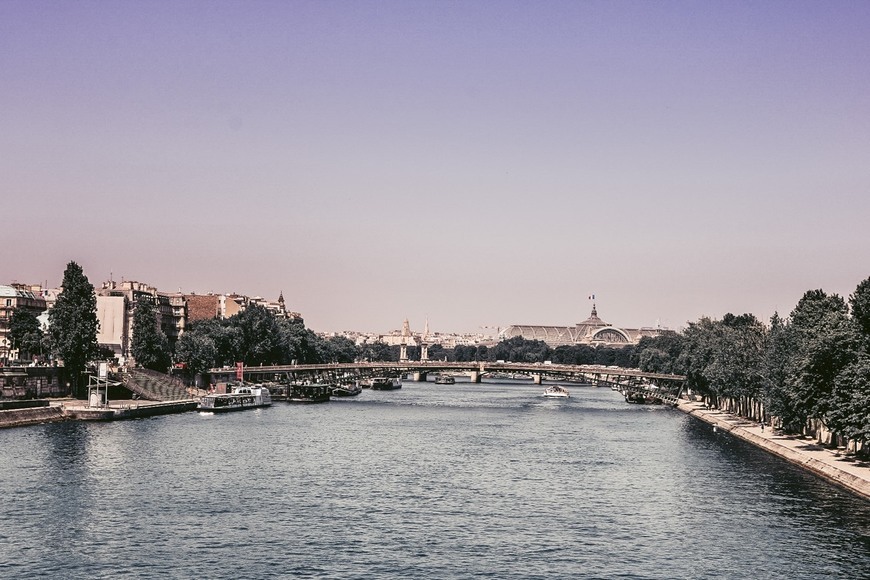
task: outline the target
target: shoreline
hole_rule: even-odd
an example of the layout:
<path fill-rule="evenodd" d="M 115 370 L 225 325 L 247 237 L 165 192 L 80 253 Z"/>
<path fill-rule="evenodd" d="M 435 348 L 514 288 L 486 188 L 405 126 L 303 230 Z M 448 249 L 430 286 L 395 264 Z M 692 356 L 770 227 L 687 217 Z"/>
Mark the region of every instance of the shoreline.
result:
<path fill-rule="evenodd" d="M 48 423 L 68 421 L 112 421 L 142 418 L 160 415 L 182 413 L 194 410 L 198 403 L 192 399 L 162 402 L 141 400 L 137 401 L 124 400 L 112 401 L 108 406 L 88 407 L 85 401 L 72 399 L 52 400 L 49 405 L 18 409 L 0 410 L 0 428 L 11 428 Z"/>
<path fill-rule="evenodd" d="M 680 401 L 676 406 L 680 411 L 707 423 L 808 471 L 870 502 L 870 462 L 864 462 L 845 455 L 838 450 L 819 445 L 814 439 L 793 435 L 787 435 L 770 428 L 762 429 L 759 423 L 716 409 L 706 408 L 702 402 Z"/>

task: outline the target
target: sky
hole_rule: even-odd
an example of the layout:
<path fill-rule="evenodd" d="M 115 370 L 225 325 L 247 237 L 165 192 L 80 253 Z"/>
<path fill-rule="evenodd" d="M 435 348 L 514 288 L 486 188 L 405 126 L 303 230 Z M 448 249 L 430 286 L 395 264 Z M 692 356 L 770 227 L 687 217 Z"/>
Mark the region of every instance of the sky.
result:
<path fill-rule="evenodd" d="M 571 325 L 588 318 L 593 293 L 600 317 L 616 326 L 681 328 L 700 317 L 749 312 L 762 319 L 790 312 L 805 291 L 818 288 L 847 297 L 870 272 L 870 1 L 834 2 L 412 1 L 150 2 L 1 0 L 0 10 L 0 281 L 59 285 L 67 262 L 76 261 L 95 285 L 107 280 L 138 280 L 168 292 L 234 292 L 276 300 L 280 292 L 313 330 L 386 332 L 409 320 L 413 331 L 471 332 L 515 324 Z"/>

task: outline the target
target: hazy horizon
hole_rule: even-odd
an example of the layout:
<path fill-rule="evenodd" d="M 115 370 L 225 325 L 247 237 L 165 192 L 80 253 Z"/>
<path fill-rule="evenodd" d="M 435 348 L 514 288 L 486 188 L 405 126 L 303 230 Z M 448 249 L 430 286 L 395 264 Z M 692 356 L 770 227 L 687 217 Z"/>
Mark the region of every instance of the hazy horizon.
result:
<path fill-rule="evenodd" d="M 313 330 L 387 332 L 409 319 L 413 330 L 475 331 L 515 324 L 570 325 L 588 318 L 593 293 L 601 319 L 623 328 L 660 325 L 676 329 L 703 316 L 751 313 L 766 322 L 774 311 L 787 316 L 805 291 L 820 288 L 847 298 L 870 273 L 870 62 L 870 2 L 391 2 L 50 2 L 6 0 L 0 4 L 0 177 L 5 221 L 0 229 L 0 281 L 59 285 L 67 261 L 77 261 L 95 286 L 111 278 L 145 282 L 165 292 L 235 292 L 275 300 L 280 292 Z"/>

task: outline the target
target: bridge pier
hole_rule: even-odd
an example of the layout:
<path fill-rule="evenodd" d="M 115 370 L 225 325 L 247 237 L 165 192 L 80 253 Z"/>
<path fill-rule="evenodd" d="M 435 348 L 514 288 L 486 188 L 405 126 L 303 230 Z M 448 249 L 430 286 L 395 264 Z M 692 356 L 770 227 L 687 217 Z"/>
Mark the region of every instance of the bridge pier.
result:
<path fill-rule="evenodd" d="M 541 385 L 542 383 L 542 375 L 540 374 L 532 374 L 533 384 L 537 385 Z"/>
<path fill-rule="evenodd" d="M 417 371 L 413 373 L 412 374 L 412 380 L 418 382 L 426 382 L 428 373 L 423 371 Z"/>
<path fill-rule="evenodd" d="M 469 373 L 471 383 L 480 383 L 481 381 L 481 377 L 479 371 L 470 371 L 470 375 Z"/>

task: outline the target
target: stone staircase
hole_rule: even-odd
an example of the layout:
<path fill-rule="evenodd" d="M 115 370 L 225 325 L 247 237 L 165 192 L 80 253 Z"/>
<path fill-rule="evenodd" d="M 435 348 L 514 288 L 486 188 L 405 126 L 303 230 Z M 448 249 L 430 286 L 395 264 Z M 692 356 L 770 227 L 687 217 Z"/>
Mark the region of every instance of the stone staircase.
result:
<path fill-rule="evenodd" d="M 125 387 L 145 399 L 156 401 L 174 401 L 191 399 L 193 396 L 190 389 L 179 379 L 163 373 L 146 369 L 136 368 L 130 370 L 124 375 L 123 382 Z"/>

